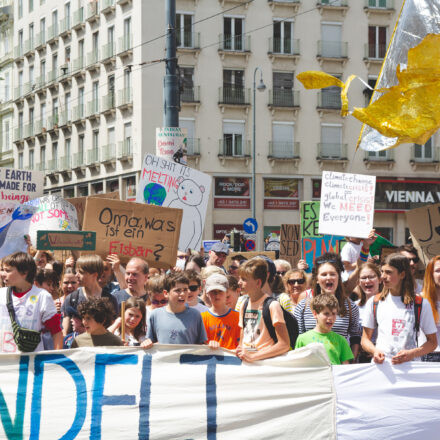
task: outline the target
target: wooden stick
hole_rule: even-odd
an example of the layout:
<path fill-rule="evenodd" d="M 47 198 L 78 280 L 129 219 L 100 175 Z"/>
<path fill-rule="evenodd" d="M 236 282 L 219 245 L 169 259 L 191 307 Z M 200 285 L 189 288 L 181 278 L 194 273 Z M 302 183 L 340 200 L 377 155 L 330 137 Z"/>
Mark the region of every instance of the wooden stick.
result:
<path fill-rule="evenodd" d="M 125 340 L 125 307 L 126 303 L 127 302 L 123 301 L 121 303 L 121 338 L 124 342 Z"/>

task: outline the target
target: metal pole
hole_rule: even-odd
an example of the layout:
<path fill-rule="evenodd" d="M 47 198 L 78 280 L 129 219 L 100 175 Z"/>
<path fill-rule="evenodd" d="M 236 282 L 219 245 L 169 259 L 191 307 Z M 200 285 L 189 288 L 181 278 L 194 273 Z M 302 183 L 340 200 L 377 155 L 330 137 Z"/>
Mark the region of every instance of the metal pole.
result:
<path fill-rule="evenodd" d="M 175 24 L 176 16 L 176 0 L 165 0 L 166 24 L 166 71 L 164 79 L 164 127 L 179 127 L 179 89 L 177 73 L 176 39 L 176 28 Z"/>
<path fill-rule="evenodd" d="M 256 197 L 255 193 L 256 187 L 256 127 L 256 74 L 259 69 L 262 70 L 257 66 L 254 71 L 253 80 L 253 127 L 252 150 L 252 208 L 252 218 L 256 219 Z"/>

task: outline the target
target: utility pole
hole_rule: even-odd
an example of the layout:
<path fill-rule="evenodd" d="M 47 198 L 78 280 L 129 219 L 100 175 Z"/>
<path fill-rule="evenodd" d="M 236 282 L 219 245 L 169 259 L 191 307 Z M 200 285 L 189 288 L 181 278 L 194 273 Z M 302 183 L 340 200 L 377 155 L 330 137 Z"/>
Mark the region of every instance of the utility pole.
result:
<path fill-rule="evenodd" d="M 176 0 L 165 0 L 166 24 L 166 71 L 164 79 L 164 114 L 163 123 L 164 127 L 179 127 L 179 80 L 177 76 L 176 36 Z"/>

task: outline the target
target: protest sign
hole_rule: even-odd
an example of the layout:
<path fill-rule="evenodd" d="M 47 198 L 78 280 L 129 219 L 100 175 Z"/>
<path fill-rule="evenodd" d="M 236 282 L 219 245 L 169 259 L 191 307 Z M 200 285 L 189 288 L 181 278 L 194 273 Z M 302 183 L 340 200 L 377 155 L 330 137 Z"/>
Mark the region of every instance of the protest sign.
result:
<path fill-rule="evenodd" d="M 29 232 L 33 246 L 36 247 L 37 243 L 37 230 L 66 231 L 76 231 L 79 229 L 76 210 L 74 206 L 59 196 L 55 195 L 48 195 L 37 199 L 32 200 L 26 203 L 37 208 L 37 210 L 32 217 Z"/>
<path fill-rule="evenodd" d="M 301 256 L 301 246 L 300 225 L 282 224 L 281 226 L 280 251 L 279 258 L 288 261 L 292 267 L 296 267 Z"/>
<path fill-rule="evenodd" d="M 18 170 L 6 168 L 0 168 L 0 201 L 14 201 L 20 203 L 25 203 L 32 199 L 37 198 L 43 195 L 43 190 L 44 172 L 40 171 L 26 170 Z"/>
<path fill-rule="evenodd" d="M 186 165 L 187 163 L 187 129 L 178 127 L 164 127 L 160 128 L 156 128 L 156 155 L 170 161 Z"/>
<path fill-rule="evenodd" d="M 27 252 L 27 246 L 24 236 L 29 234 L 31 219 L 36 210 L 35 207 L 27 205 L 22 205 L 18 203 L 9 201 L 0 202 L 0 259 L 15 252 Z"/>
<path fill-rule="evenodd" d="M 85 208 L 87 197 L 79 197 L 75 198 L 70 198 L 66 200 L 70 203 L 76 208 L 79 227 L 79 229 L 82 229 Z M 92 195 L 94 196 L 91 197 L 108 198 L 106 199 L 120 200 L 120 196 L 119 191 L 109 193 Z"/>
<path fill-rule="evenodd" d="M 86 202 L 83 229 L 96 231 L 96 253 L 104 258 L 111 254 L 117 254 L 124 264 L 132 257 L 141 257 L 156 267 L 167 268 L 175 266 L 182 213 L 180 209 L 165 208 L 131 202 L 89 197 Z"/>
<path fill-rule="evenodd" d="M 344 173 L 329 171 L 324 171 L 322 175 L 321 198 L 319 224 L 319 234 L 326 235 L 341 235 L 350 237 L 367 238 L 373 227 L 374 214 L 375 184 L 376 180 L 375 176 Z"/>
<path fill-rule="evenodd" d="M 300 203 L 300 220 L 301 218 L 300 228 L 301 238 L 311 237 L 319 237 L 320 235 L 318 231 L 319 229 L 319 223 L 320 201 L 306 201 Z"/>
<path fill-rule="evenodd" d="M 422 251 L 421 258 L 426 266 L 430 259 L 440 254 L 440 204 L 434 204 L 411 210 L 406 212 L 407 223 L 413 238 L 413 244 Z"/>
<path fill-rule="evenodd" d="M 382 256 L 382 249 L 385 248 L 392 249 L 392 248 L 396 249 L 396 246 L 395 246 L 389 241 L 383 237 L 376 233 L 376 238 L 375 240 L 370 246 L 369 252 L 371 256 L 375 256 L 378 255 Z"/>
<path fill-rule="evenodd" d="M 147 153 L 144 159 L 137 194 L 136 202 L 173 208 L 183 209 L 183 213 L 179 243 L 179 250 L 184 251 L 188 249 L 200 249 L 211 185 L 211 176 L 191 168 Z"/>
<path fill-rule="evenodd" d="M 90 231 L 43 231 L 37 231 L 37 250 L 76 250 L 78 251 L 95 250 L 96 244 L 96 232 Z"/>

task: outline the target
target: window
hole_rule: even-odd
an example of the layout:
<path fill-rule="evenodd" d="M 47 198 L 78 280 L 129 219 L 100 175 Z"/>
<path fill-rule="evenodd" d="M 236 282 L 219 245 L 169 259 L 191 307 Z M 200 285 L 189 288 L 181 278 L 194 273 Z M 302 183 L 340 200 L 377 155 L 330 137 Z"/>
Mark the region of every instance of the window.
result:
<path fill-rule="evenodd" d="M 44 83 L 46 75 L 46 62 L 44 59 L 40 61 L 40 80 L 43 84 Z"/>
<path fill-rule="evenodd" d="M 5 101 L 9 101 L 11 96 L 10 93 L 10 76 L 9 72 L 6 72 L 5 75 L 5 86 L 4 93 Z"/>
<path fill-rule="evenodd" d="M 31 134 L 33 133 L 34 121 L 34 108 L 32 107 L 30 108 L 29 109 L 29 124 L 31 131 L 30 135 Z"/>
<path fill-rule="evenodd" d="M 65 121 L 71 121 L 72 117 L 71 119 L 71 95 L 70 93 L 66 93 L 65 96 L 65 112 L 67 120 Z"/>
<path fill-rule="evenodd" d="M 181 79 L 181 85 L 183 89 L 181 93 L 181 100 L 185 102 L 195 102 L 194 91 L 194 85 L 193 81 L 194 67 L 180 67 Z"/>
<path fill-rule="evenodd" d="M 224 17 L 224 34 L 223 49 L 226 50 L 240 51 L 244 50 L 244 38 L 243 34 L 244 30 L 244 21 L 242 18 L 232 17 Z"/>
<path fill-rule="evenodd" d="M 99 145 L 99 130 L 94 130 L 93 133 L 93 149 L 98 149 Z"/>
<path fill-rule="evenodd" d="M 322 108 L 331 109 L 341 109 L 341 88 L 333 86 L 331 87 L 327 87 L 322 89 L 318 96 L 320 97 L 318 107 Z M 341 75 L 332 75 L 337 78 L 341 79 Z"/>
<path fill-rule="evenodd" d="M 82 117 L 84 116 L 84 87 L 83 87 L 78 90 L 78 102 L 79 112 L 79 116 Z"/>
<path fill-rule="evenodd" d="M 342 157 L 342 126 L 338 124 L 321 124 L 321 148 L 319 153 L 319 157 L 326 159 L 338 159 Z"/>
<path fill-rule="evenodd" d="M 293 72 L 273 72 L 273 105 L 278 106 L 294 106 L 293 97 L 293 86 L 294 76 Z"/>
<path fill-rule="evenodd" d="M 112 127 L 108 129 L 107 134 L 107 141 L 108 145 L 114 145 L 115 143 L 115 129 L 116 128 Z"/>
<path fill-rule="evenodd" d="M 387 8 L 387 6 L 388 0 L 368 0 L 368 7 L 371 8 Z"/>
<path fill-rule="evenodd" d="M 270 152 L 270 156 L 277 158 L 287 158 L 294 157 L 294 124 L 289 122 L 273 122 L 272 129 L 272 149 Z"/>
<path fill-rule="evenodd" d="M 10 138 L 10 123 L 9 121 L 5 121 L 4 136 L 5 134 L 4 141 L 4 151 L 8 151 L 11 149 Z"/>
<path fill-rule="evenodd" d="M 20 30 L 18 33 L 18 45 L 20 53 L 21 55 L 23 52 L 23 30 Z"/>
<path fill-rule="evenodd" d="M 34 65 L 30 65 L 29 68 L 29 82 L 32 86 L 34 89 Z"/>
<path fill-rule="evenodd" d="M 129 18 L 124 19 L 124 40 L 126 41 L 130 41 L 131 31 L 131 17 L 127 17 Z"/>
<path fill-rule="evenodd" d="M 70 158 L 71 154 L 71 139 L 69 138 L 68 137 L 65 141 L 65 156 L 66 158 Z"/>
<path fill-rule="evenodd" d="M 223 150 L 222 152 L 224 156 L 244 156 L 244 148 L 245 126 L 244 122 L 238 121 L 224 121 L 223 124 Z"/>
<path fill-rule="evenodd" d="M 191 156 L 192 155 L 201 153 L 197 150 L 197 146 L 195 138 L 195 120 L 193 119 L 185 119 L 181 118 L 180 117 L 179 122 L 180 127 L 187 130 L 187 154 Z"/>
<path fill-rule="evenodd" d="M 52 11 L 52 21 L 53 35 L 54 37 L 58 35 L 58 12 L 59 11 L 56 10 Z"/>
<path fill-rule="evenodd" d="M 81 166 L 84 162 L 84 134 L 80 134 L 78 138 L 78 164 L 81 164 Z"/>
<path fill-rule="evenodd" d="M 107 31 L 107 38 L 108 44 L 112 46 L 113 48 L 114 42 L 114 26 L 110 26 Z"/>
<path fill-rule="evenodd" d="M 387 28 L 380 26 L 368 26 L 368 58 L 384 59 L 386 52 Z"/>
<path fill-rule="evenodd" d="M 58 144 L 57 142 L 53 142 L 52 145 L 52 158 L 54 163 L 56 163 L 58 156 Z"/>
<path fill-rule="evenodd" d="M 44 166 L 46 162 L 46 150 L 45 146 L 41 146 L 40 149 L 40 163 L 44 168 Z"/>
<path fill-rule="evenodd" d="M 29 12 L 32 12 L 34 8 L 34 2 L 33 0 L 29 0 L 29 4 L 28 6 Z"/>
<path fill-rule="evenodd" d="M 8 32 L 6 30 L 3 34 L 3 41 L 4 53 L 7 54 L 9 53 L 9 47 L 10 37 Z"/>
<path fill-rule="evenodd" d="M 64 10 L 65 24 L 66 28 L 64 29 L 70 29 L 70 19 L 71 11 L 70 2 L 66 2 L 64 6 Z"/>
<path fill-rule="evenodd" d="M 245 99 L 244 94 L 244 70 L 223 70 L 223 102 L 227 103 L 236 104 L 244 103 Z"/>
<path fill-rule="evenodd" d="M 52 102 L 52 112 L 53 122 L 54 124 L 58 124 L 58 99 L 56 98 L 54 98 Z"/>
<path fill-rule="evenodd" d="M 92 36 L 92 51 L 94 56 L 94 60 L 97 61 L 99 57 L 98 55 L 99 51 L 99 32 L 95 32 Z"/>
<path fill-rule="evenodd" d="M 374 89 L 376 86 L 377 78 L 373 78 L 369 77 L 368 80 L 368 84 L 371 88 L 371 89 L 366 87 L 363 92 L 363 93 L 365 97 L 365 106 L 368 106 L 369 104 L 374 91 Z"/>
<path fill-rule="evenodd" d="M 129 122 L 124 124 L 124 144 L 125 150 L 124 150 L 127 155 L 132 154 L 132 126 L 131 122 Z"/>
<path fill-rule="evenodd" d="M 20 71 L 18 75 L 18 79 L 19 95 L 21 96 L 23 92 L 23 71 Z"/>
<path fill-rule="evenodd" d="M 32 149 L 30 149 L 28 158 L 29 166 L 30 169 L 34 169 L 34 150 Z"/>
<path fill-rule="evenodd" d="M 99 81 L 94 81 L 92 87 L 92 91 L 93 101 L 97 104 L 99 97 Z"/>
<path fill-rule="evenodd" d="M 18 0 L 18 17 L 19 19 L 23 17 L 23 0 Z"/>
<path fill-rule="evenodd" d="M 19 116 L 18 125 L 20 135 L 19 137 L 21 138 L 23 134 L 23 120 L 24 122 L 23 112 L 20 112 L 18 116 Z"/>
<path fill-rule="evenodd" d="M 31 50 L 34 46 L 34 25 L 32 22 L 29 26 L 29 47 Z"/>
<path fill-rule="evenodd" d="M 274 53 L 290 54 L 293 53 L 293 46 L 292 42 L 293 34 L 293 22 L 284 20 L 274 20 L 273 25 L 273 47 L 272 49 Z"/>
<path fill-rule="evenodd" d="M 24 168 L 23 155 L 24 157 L 23 152 L 20 152 L 18 155 L 18 167 L 19 169 L 23 169 Z"/>
<path fill-rule="evenodd" d="M 432 161 L 433 159 L 433 137 L 431 137 L 424 145 L 414 144 L 414 160 L 417 161 L 423 162 L 424 161 Z"/>
<path fill-rule="evenodd" d="M 42 127 L 45 128 L 46 128 L 46 105 L 45 103 L 41 103 L 40 108 L 40 112 Z"/>
<path fill-rule="evenodd" d="M 115 103 L 115 77 L 114 75 L 110 75 L 107 80 L 108 94 L 110 98 L 109 105 L 110 103 L 111 107 L 114 107 Z"/>
<path fill-rule="evenodd" d="M 177 47 L 188 47 L 186 48 L 194 47 L 192 28 L 193 18 L 193 14 L 179 13 L 176 16 L 176 35 Z"/>
<path fill-rule="evenodd" d="M 64 50 L 65 58 L 65 64 L 70 63 L 71 57 L 71 50 L 70 46 L 66 46 Z"/>
<path fill-rule="evenodd" d="M 56 53 L 52 55 L 52 78 L 54 81 L 57 77 L 58 67 L 58 58 L 57 53 Z"/>
<path fill-rule="evenodd" d="M 379 161 L 384 160 L 389 160 L 389 151 L 387 150 L 383 150 L 379 151 L 367 151 L 367 159 L 370 160 L 374 160 Z"/>
<path fill-rule="evenodd" d="M 131 69 L 127 69 L 125 70 L 124 71 L 124 88 L 127 92 L 128 91 L 131 89 Z"/>
<path fill-rule="evenodd" d="M 342 44 L 341 39 L 342 32 L 342 28 L 341 24 L 338 24 L 321 24 L 321 32 L 322 40 L 319 55 L 323 57 L 335 58 L 339 58 L 343 56 Z"/>
<path fill-rule="evenodd" d="M 78 56 L 80 60 L 84 63 L 84 40 L 79 40 L 78 45 Z"/>
<path fill-rule="evenodd" d="M 45 19 L 44 17 L 40 19 L 40 39 L 39 44 L 44 44 L 46 40 L 46 33 L 45 35 L 46 29 L 46 24 Z"/>

